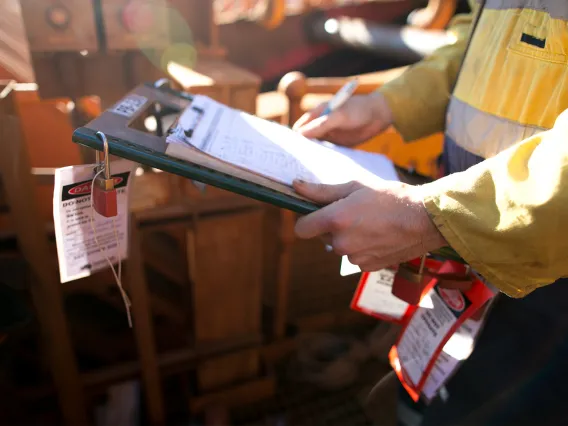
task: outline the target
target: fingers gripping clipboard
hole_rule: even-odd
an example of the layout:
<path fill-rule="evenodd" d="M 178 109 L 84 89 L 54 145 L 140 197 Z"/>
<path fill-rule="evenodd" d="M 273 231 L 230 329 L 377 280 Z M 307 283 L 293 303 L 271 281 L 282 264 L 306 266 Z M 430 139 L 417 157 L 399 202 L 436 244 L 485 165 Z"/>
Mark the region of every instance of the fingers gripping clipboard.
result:
<path fill-rule="evenodd" d="M 178 114 L 191 104 L 193 97 L 189 94 L 171 89 L 165 80 L 152 84 L 145 84 L 137 87 L 118 102 L 86 125 L 75 130 L 72 138 L 74 142 L 99 151 L 103 151 L 103 143 L 96 134 L 100 132 L 104 133 L 108 141 L 109 154 L 200 182 L 302 214 L 308 214 L 322 207 L 301 197 L 288 186 L 211 157 L 196 150 L 191 162 L 167 155 L 166 133 L 161 124 L 161 118 L 167 115 Z M 150 132 L 144 129 L 143 122 L 148 116 L 154 116 L 156 121 L 156 131 Z"/>

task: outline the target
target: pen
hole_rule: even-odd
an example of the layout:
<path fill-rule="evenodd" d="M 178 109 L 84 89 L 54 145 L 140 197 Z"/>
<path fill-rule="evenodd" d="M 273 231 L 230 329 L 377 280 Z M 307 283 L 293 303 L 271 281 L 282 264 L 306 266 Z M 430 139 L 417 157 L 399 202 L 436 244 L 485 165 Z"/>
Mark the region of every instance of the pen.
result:
<path fill-rule="evenodd" d="M 329 114 L 341 106 L 351 97 L 358 85 L 358 80 L 354 79 L 345 84 L 330 100 L 327 105 L 325 109 L 321 115 L 324 116 Z"/>

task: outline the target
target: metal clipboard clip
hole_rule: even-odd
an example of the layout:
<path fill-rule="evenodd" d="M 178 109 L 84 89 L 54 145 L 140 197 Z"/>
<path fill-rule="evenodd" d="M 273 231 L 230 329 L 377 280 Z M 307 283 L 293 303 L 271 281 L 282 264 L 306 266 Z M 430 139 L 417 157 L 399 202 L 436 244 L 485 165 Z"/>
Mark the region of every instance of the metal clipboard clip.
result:
<path fill-rule="evenodd" d="M 184 132 L 186 137 L 191 138 L 192 134 L 196 127 L 199 123 L 200 119 L 203 114 L 203 110 L 198 107 L 191 108 L 195 111 L 198 117 L 192 129 L 190 129 Z M 167 88 L 168 89 L 172 89 L 170 80 L 164 78 L 159 80 L 154 83 L 154 87 L 157 89 Z M 207 185 L 201 182 L 195 180 L 191 180 L 192 184 L 202 193 L 206 192 Z M 163 136 L 163 126 L 162 119 L 156 113 L 157 131 L 158 136 Z M 179 116 L 174 122 L 172 126 L 168 131 L 169 134 L 177 124 L 179 119 Z M 159 105 L 155 105 L 154 110 L 159 113 L 161 109 Z"/>

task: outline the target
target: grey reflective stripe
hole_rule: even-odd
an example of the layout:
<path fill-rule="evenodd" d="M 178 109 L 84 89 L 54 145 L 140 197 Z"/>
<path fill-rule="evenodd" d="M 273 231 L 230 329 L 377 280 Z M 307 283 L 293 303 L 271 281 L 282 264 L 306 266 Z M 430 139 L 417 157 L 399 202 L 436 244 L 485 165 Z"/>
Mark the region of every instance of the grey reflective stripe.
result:
<path fill-rule="evenodd" d="M 485 7 L 487 9 L 499 10 L 514 9 L 527 9 L 544 12 L 547 12 L 552 18 L 568 20 L 568 2 L 556 0 L 487 0 Z"/>
<path fill-rule="evenodd" d="M 446 130 L 448 135 L 457 145 L 478 156 L 485 158 L 490 158 L 520 141 L 545 130 L 535 126 L 527 126 L 483 112 L 459 100 L 452 96 L 449 106 L 447 115 Z"/>
<path fill-rule="evenodd" d="M 444 147 L 442 157 L 444 169 L 444 173 L 447 174 L 458 173 L 468 169 L 473 166 L 485 160 L 484 158 L 476 155 L 457 145 L 450 136 L 446 132 L 444 140 Z"/>

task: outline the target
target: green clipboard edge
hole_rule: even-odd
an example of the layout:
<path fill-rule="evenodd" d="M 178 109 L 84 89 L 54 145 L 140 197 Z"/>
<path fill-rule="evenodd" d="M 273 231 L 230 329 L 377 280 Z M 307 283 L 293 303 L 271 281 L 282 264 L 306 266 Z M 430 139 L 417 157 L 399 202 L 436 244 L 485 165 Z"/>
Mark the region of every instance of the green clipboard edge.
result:
<path fill-rule="evenodd" d="M 263 186 L 216 171 L 208 168 L 166 155 L 146 147 L 141 146 L 105 133 L 108 141 L 109 154 L 174 174 L 241 195 L 304 215 L 315 212 L 322 206 L 284 194 Z M 73 142 L 103 152 L 103 143 L 96 135 L 96 130 L 86 127 L 79 127 L 73 133 L 72 138 Z M 189 101 L 193 100 L 191 94 L 172 89 L 163 81 L 143 84 L 145 87 L 160 91 Z M 432 253 L 462 263 L 467 263 L 450 247 L 444 247 Z"/>
<path fill-rule="evenodd" d="M 143 146 L 105 132 L 108 142 L 110 154 L 138 163 L 222 189 L 301 214 L 305 215 L 313 212 L 320 208 L 317 204 L 302 200 L 289 195 L 280 193 L 272 189 L 216 171 L 212 169 L 169 156 L 148 147 Z M 96 135 L 96 130 L 86 127 L 80 127 L 74 131 L 72 138 L 73 142 L 99 151 L 103 151 L 103 143 Z M 194 99 L 191 94 L 171 88 L 167 79 L 163 79 L 153 83 L 146 83 L 142 85 L 144 88 L 188 101 Z"/>
<path fill-rule="evenodd" d="M 116 138 L 111 135 L 106 135 L 110 154 L 193 180 L 264 202 L 304 215 L 318 210 L 320 206 L 273 190 L 226 174 L 157 152 L 143 148 L 124 140 Z M 96 150 L 103 151 L 103 143 L 96 135 L 96 131 L 90 128 L 80 127 L 73 132 L 72 140 L 76 143 Z"/>

